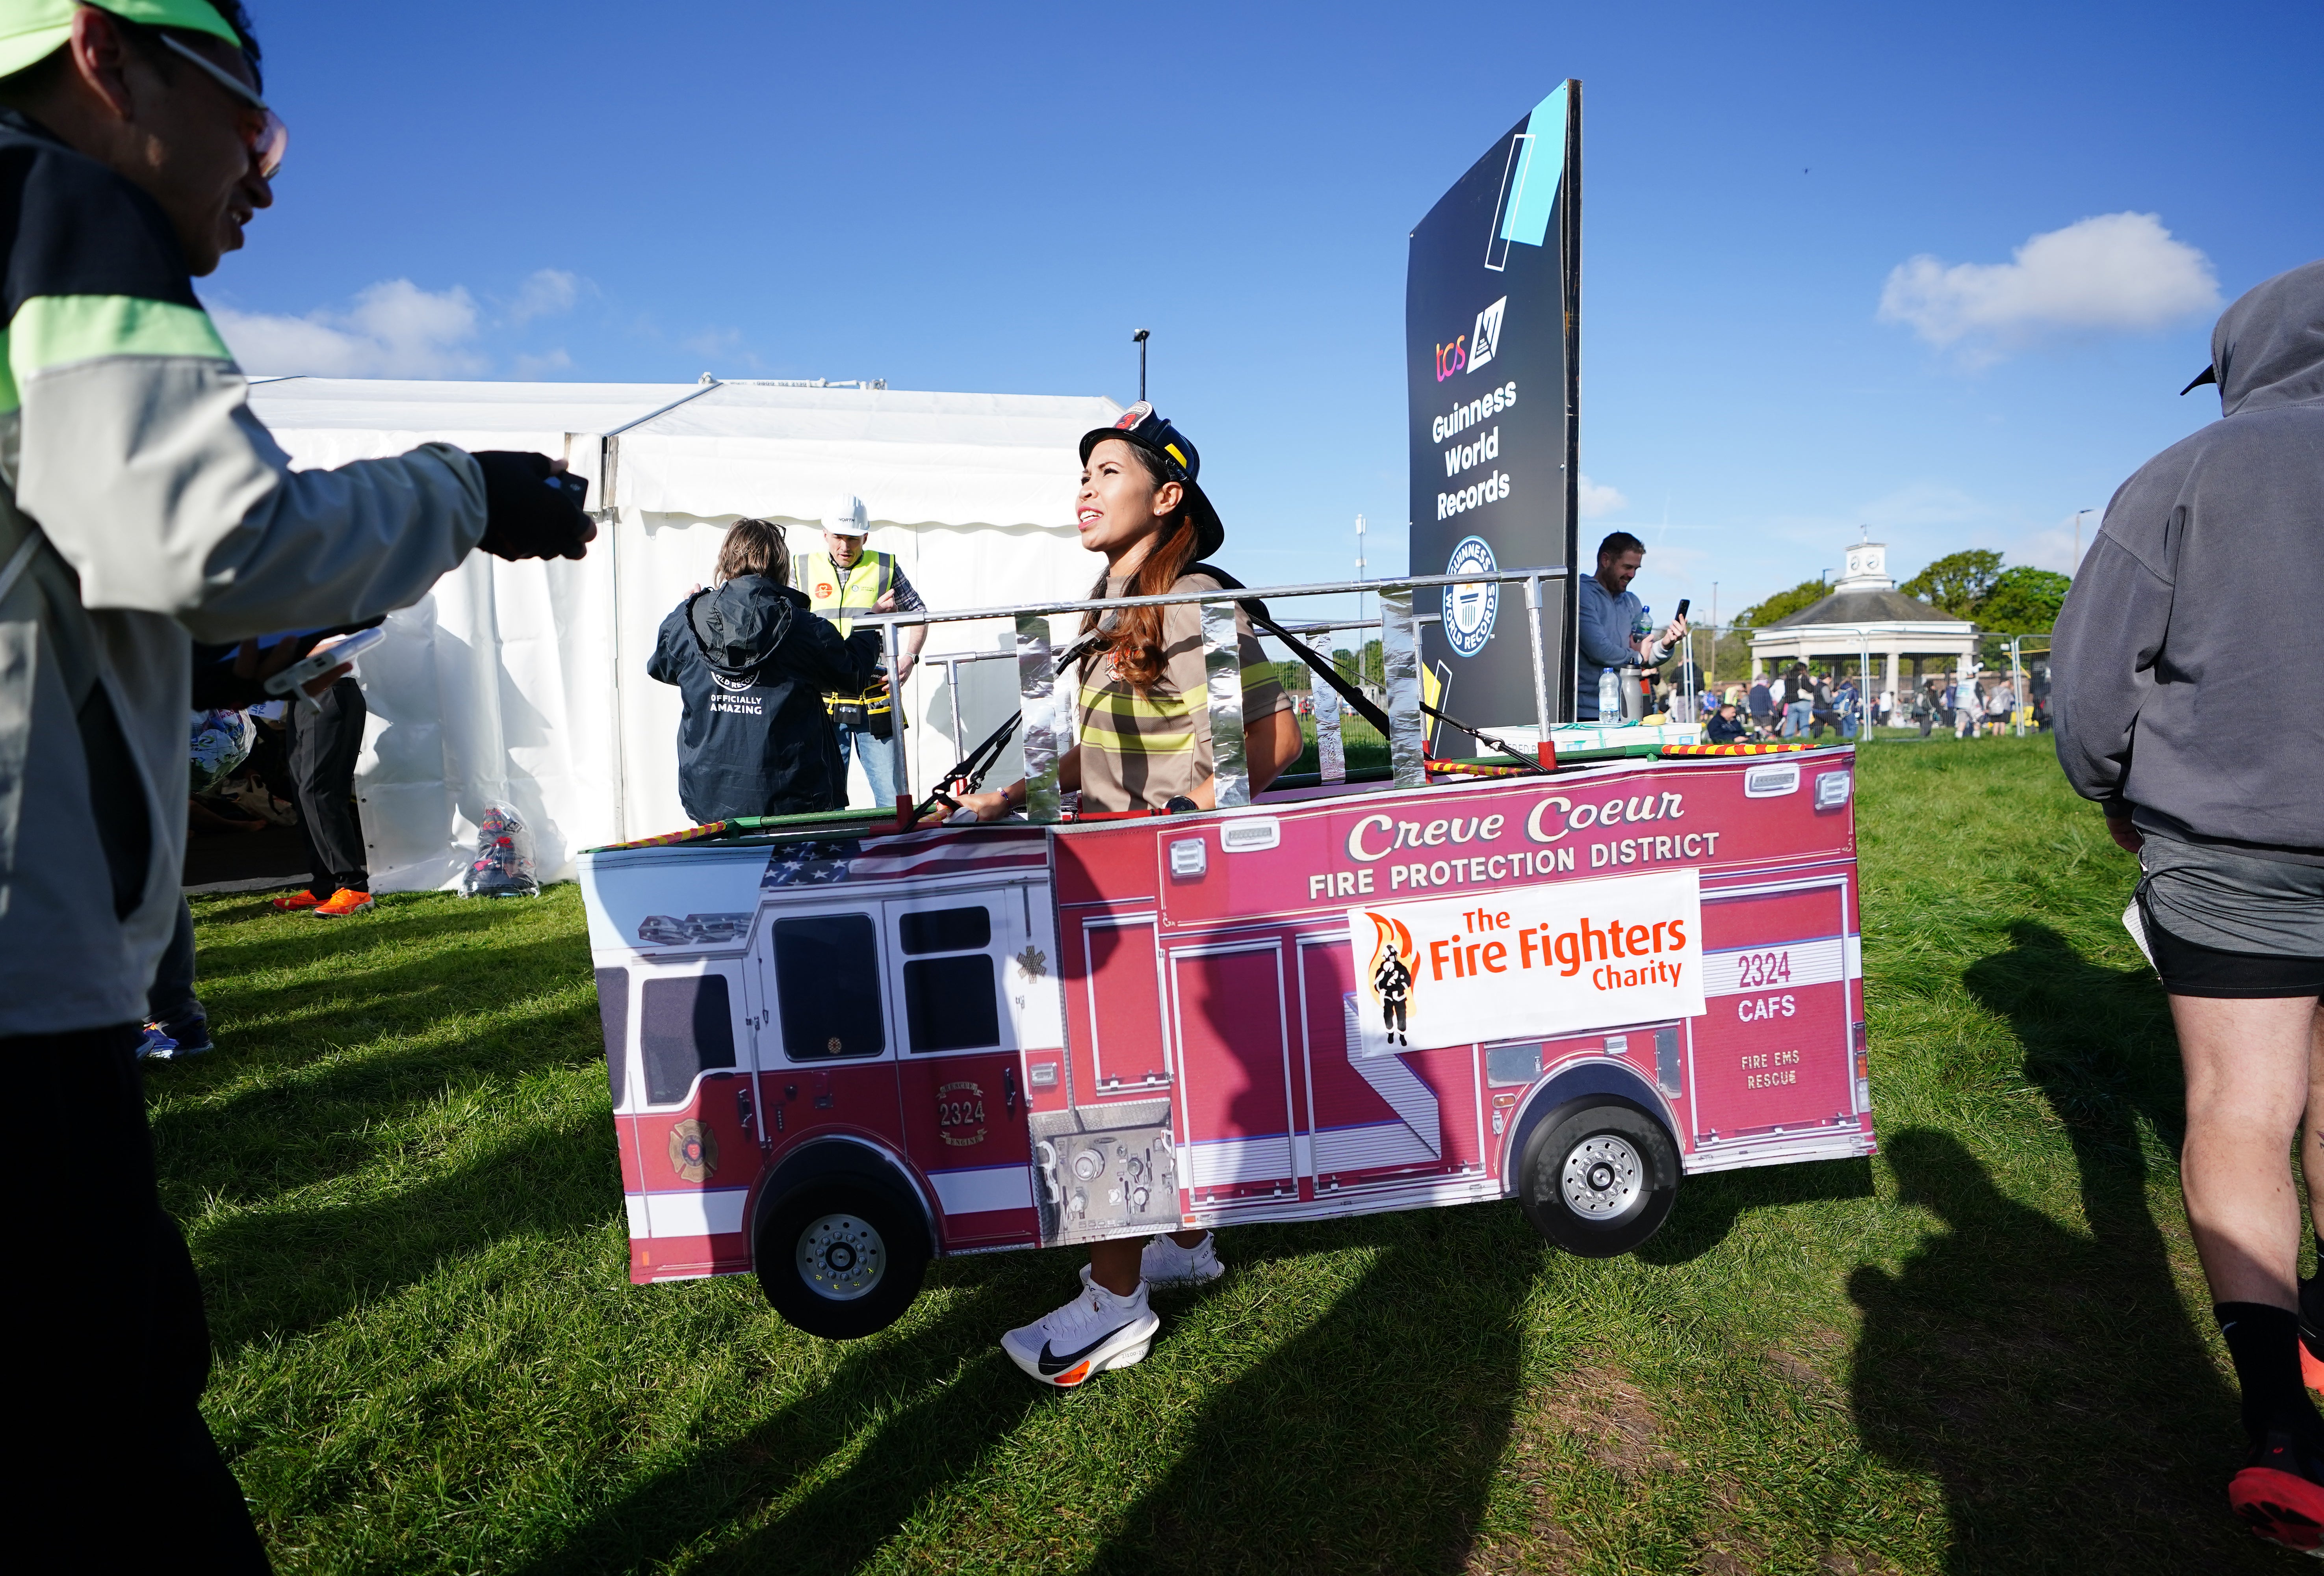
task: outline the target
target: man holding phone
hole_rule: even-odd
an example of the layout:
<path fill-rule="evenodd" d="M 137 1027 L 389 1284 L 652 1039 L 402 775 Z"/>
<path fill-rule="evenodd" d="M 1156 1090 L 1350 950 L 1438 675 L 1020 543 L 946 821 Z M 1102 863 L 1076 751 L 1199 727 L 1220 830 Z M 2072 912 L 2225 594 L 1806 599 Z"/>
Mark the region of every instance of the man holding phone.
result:
<path fill-rule="evenodd" d="M 247 406 L 246 380 L 193 292 L 272 197 L 288 134 L 263 97 L 257 47 L 239 0 L 0 0 L 0 321 L 7 331 L 7 375 L 0 389 L 0 1055 L 19 1106 L 70 1122 L 69 1161 L 29 1173 L 14 1312 L 26 1364 L 13 1404 L 20 1419 L 86 1418 L 105 1444 L 35 1442 L 18 1472 L 10 1545 L 21 1568 L 266 1570 L 248 1508 L 198 1410 L 210 1356 L 200 1289 L 182 1235 L 161 1205 L 138 1067 L 148 989 L 180 916 L 191 638 L 226 644 L 267 631 L 361 622 L 415 601 L 477 546 L 506 558 L 580 558 L 594 531 L 542 455 L 470 454 L 440 443 L 328 470 L 298 471 Z M 132 1474 L 135 1507 L 92 1532 L 86 1507 L 119 1502 Z"/>
<path fill-rule="evenodd" d="M 1660 664 L 1685 634 L 1687 626 L 1683 614 L 1659 633 L 1643 636 L 1635 632 L 1645 610 L 1642 602 L 1628 589 L 1642 565 L 1646 547 L 1638 538 L 1624 531 L 1610 533 L 1598 547 L 1596 573 L 1580 582 L 1576 711 L 1578 720 L 1599 721 L 1600 677 L 1611 668 L 1633 679 L 1630 670 Z M 1604 720 L 1620 721 L 1620 713 Z"/>

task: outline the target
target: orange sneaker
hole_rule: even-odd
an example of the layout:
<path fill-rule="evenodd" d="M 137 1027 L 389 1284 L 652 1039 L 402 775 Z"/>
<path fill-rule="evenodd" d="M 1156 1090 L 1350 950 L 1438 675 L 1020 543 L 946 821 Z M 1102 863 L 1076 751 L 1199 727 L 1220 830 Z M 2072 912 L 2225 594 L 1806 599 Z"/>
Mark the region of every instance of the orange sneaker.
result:
<path fill-rule="evenodd" d="M 343 917 L 371 910 L 374 905 L 373 895 L 367 892 L 344 888 L 336 892 L 330 899 L 314 906 L 311 911 L 318 917 Z"/>
<path fill-rule="evenodd" d="M 307 912 L 317 908 L 324 900 L 318 898 L 309 891 L 300 891 L 289 895 L 272 898 L 272 905 L 277 912 L 290 913 Z"/>

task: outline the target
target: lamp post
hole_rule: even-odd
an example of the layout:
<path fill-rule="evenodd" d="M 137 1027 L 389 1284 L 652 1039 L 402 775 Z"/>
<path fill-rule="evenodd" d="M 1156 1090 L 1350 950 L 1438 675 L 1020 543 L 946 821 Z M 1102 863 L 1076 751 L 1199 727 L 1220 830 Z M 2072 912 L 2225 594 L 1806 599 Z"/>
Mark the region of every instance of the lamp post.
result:
<path fill-rule="evenodd" d="M 1716 667 L 1717 642 L 1719 638 L 1718 604 L 1719 595 L 1719 582 L 1712 583 L 1711 615 L 1710 628 L 1709 658 L 1706 666 L 1706 687 L 1716 687 Z"/>
<path fill-rule="evenodd" d="M 1138 346 L 1139 367 L 1139 398 L 1141 403 L 1147 399 L 1147 345 L 1149 330 L 1142 329 L 1133 334 L 1133 342 Z"/>
<path fill-rule="evenodd" d="M 2070 575 L 2078 572 L 2081 552 L 2080 544 L 2081 537 L 2080 521 L 2083 515 L 2098 511 L 2089 508 L 2078 510 L 2074 516 L 2074 551 L 2073 562 L 2070 570 Z"/>

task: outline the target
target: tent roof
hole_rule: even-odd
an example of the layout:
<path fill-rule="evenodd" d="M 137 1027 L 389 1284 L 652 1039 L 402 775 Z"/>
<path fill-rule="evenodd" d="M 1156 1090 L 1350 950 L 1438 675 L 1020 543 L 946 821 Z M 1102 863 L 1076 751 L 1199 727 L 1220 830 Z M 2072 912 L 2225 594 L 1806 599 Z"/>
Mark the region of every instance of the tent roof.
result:
<path fill-rule="evenodd" d="M 1031 526 L 1069 533 L 1080 437 L 1092 428 L 1111 424 L 1122 408 L 1102 396 L 1029 395 L 821 387 L 740 382 L 723 384 L 622 434 L 616 502 L 646 511 L 707 516 L 744 513 L 792 520 L 818 520 L 837 495 L 861 496 L 872 521 L 902 524 Z"/>
<path fill-rule="evenodd" d="M 930 392 L 737 381 L 707 385 L 537 383 L 287 377 L 253 384 L 251 406 L 303 465 L 334 465 L 367 455 L 400 452 L 434 439 L 472 447 L 535 448 L 579 459 L 565 435 L 619 435 L 614 504 L 644 511 L 707 517 L 754 515 L 792 520 L 821 519 L 836 495 L 859 495 L 874 522 L 909 525 L 1035 527 L 1069 533 L 1080 435 L 1115 420 L 1122 409 L 1106 397 Z"/>
<path fill-rule="evenodd" d="M 254 382 L 251 405 L 272 430 L 357 429 L 400 432 L 480 431 L 599 433 L 626 425 L 698 390 L 695 384 L 559 383 L 362 379 L 296 376 Z"/>

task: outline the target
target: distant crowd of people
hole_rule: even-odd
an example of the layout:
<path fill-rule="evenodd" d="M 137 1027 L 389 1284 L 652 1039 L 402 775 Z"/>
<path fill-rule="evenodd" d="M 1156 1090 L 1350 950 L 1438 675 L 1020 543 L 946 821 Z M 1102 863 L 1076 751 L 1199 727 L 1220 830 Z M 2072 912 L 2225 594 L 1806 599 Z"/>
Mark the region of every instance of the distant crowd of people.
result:
<path fill-rule="evenodd" d="M 2046 703 L 2040 697 L 2022 703 L 2018 685 L 2008 674 L 1960 675 L 1949 679 L 1927 678 L 1916 688 L 1865 696 L 1855 676 L 1794 663 L 1789 668 L 1739 682 L 1705 688 L 1692 699 L 1674 684 L 1658 681 L 1653 704 L 1657 712 L 1683 720 L 1695 709 L 1710 743 L 1742 743 L 1788 739 L 1856 738 L 1866 727 L 1917 727 L 1923 739 L 1941 727 L 1960 737 L 1998 737 L 2015 727 L 2023 705 L 2024 725 L 2036 731 L 2049 727 Z"/>

